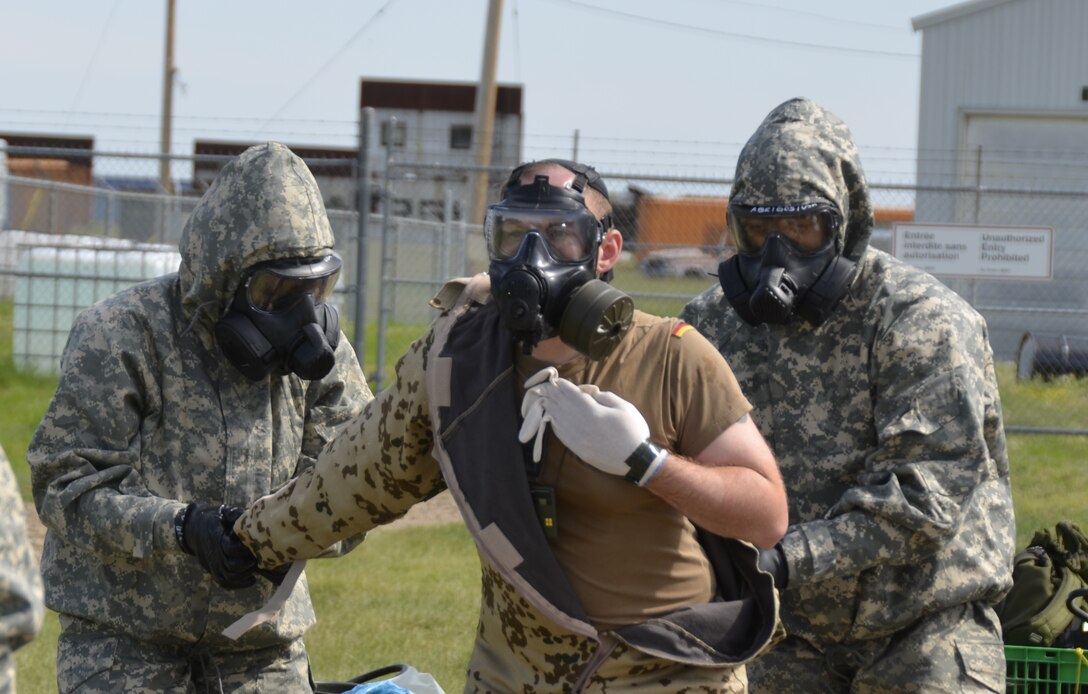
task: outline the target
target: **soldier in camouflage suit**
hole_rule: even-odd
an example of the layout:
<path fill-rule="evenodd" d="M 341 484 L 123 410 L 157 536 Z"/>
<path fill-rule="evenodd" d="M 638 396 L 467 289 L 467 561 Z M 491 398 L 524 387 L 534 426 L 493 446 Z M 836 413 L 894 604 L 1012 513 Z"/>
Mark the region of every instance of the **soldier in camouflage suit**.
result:
<path fill-rule="evenodd" d="M 840 291 L 792 304 L 798 311 L 783 320 L 773 307 L 751 321 L 757 302 L 744 302 L 751 287 L 738 282 L 737 266 L 722 265 L 721 285 L 694 299 L 681 313 L 727 356 L 754 408 L 754 416 L 779 461 L 789 494 L 790 528 L 776 551 L 761 553 L 761 563 L 778 572 L 788 638 L 749 669 L 753 692 L 873 692 L 1004 691 L 1004 655 L 999 623 L 992 606 L 1011 587 L 1010 564 L 1015 545 L 1007 453 L 993 360 L 984 321 L 970 306 L 934 278 L 868 245 L 874 214 L 852 135 L 839 119 L 808 100 L 796 99 L 780 105 L 768 115 L 739 156 L 730 202 L 731 227 L 736 237 L 743 220 L 763 210 L 826 208 L 838 213 L 831 263 L 848 260 Z"/>
<path fill-rule="evenodd" d="M 784 491 L 771 455 L 747 413 L 747 404 L 722 358 L 704 338 L 679 321 L 635 313 L 631 328 L 608 356 L 591 360 L 554 336 L 540 341 L 529 356 L 516 346 L 499 313 L 488 275 L 448 283 L 432 303 L 442 312 L 397 365 L 396 378 L 322 454 L 315 467 L 252 506 L 234 525 L 239 536 L 267 567 L 315 555 L 330 541 L 395 520 L 414 504 L 448 487 L 480 549 L 483 582 L 479 625 L 464 692 L 637 691 L 660 693 L 744 691 L 745 664 L 764 650 L 778 627 L 772 577 L 757 570 L 758 553 L 749 541 L 772 547 L 786 527 Z M 550 387 L 571 392 L 586 405 L 574 418 L 601 416 L 603 410 L 571 381 L 610 390 L 637 406 L 633 419 L 645 417 L 662 465 L 651 479 L 627 475 L 580 451 Z M 519 439 L 518 401 L 523 380 L 555 363 L 560 377 L 529 392 L 544 399 L 557 438 L 548 438 L 540 470 L 527 463 Z M 585 244 L 584 264 L 606 274 L 619 256 L 621 236 L 606 224 L 611 208 L 590 177 L 576 215 L 589 208 L 595 241 Z M 540 164 L 515 171 L 507 186 L 583 190 L 577 182 L 588 173 L 573 162 Z M 518 255 L 554 231 L 556 247 L 568 239 L 562 224 L 516 219 Z M 610 420 L 591 431 L 589 437 L 608 445 L 629 429 Z M 701 545 L 691 519 L 720 536 Z M 554 512 L 547 511 L 547 490 L 553 491 Z"/>
<path fill-rule="evenodd" d="M 325 377 L 309 380 L 281 369 L 254 381 L 225 359 L 215 331 L 250 267 L 271 261 L 328 257 L 335 243 L 316 182 L 302 160 L 282 145 L 270 143 L 253 147 L 227 164 L 193 211 L 180 237 L 180 270 L 124 290 L 84 311 L 75 321 L 63 357 L 58 389 L 30 445 L 29 456 L 36 505 L 48 530 L 42 562 L 47 605 L 59 613 L 58 681 L 60 692 L 301 692 L 311 687 L 308 662 L 301 636 L 315 620 L 307 590 L 297 588 L 278 616 L 233 642 L 219 633 L 241 614 L 263 607 L 276 588 L 267 580 L 237 580 L 240 590 L 228 591 L 216 584 L 182 545 L 194 550 L 188 531 L 178 536 L 174 519 L 192 502 L 244 506 L 311 466 L 321 448 L 372 398 L 348 341 L 336 331 L 335 363 Z"/>
<path fill-rule="evenodd" d="M 4 519 L 0 524 L 0 692 L 9 693 L 15 691 L 15 664 L 14 651 L 28 642 L 37 635 L 41 627 L 44 614 L 41 579 L 37 559 L 27 536 L 24 505 L 10 464 L 2 447 L 0 447 L 0 511 Z"/>

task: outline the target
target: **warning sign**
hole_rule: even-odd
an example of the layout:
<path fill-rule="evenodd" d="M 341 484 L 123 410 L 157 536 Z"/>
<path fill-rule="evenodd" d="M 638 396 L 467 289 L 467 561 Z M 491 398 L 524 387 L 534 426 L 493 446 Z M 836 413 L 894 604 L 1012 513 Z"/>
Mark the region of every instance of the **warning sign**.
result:
<path fill-rule="evenodd" d="M 1053 278 L 1053 229 L 1048 227 L 1027 227 L 919 224 L 920 223 L 894 223 L 892 237 L 892 254 L 901 260 L 937 276 L 999 280 L 1044 280 Z"/>

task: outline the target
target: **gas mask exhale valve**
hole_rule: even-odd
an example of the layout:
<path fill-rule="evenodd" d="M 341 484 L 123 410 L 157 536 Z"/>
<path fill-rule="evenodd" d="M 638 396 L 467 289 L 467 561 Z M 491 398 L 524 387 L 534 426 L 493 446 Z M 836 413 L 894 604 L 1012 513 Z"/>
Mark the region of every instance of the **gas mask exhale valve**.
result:
<path fill-rule="evenodd" d="M 342 263 L 336 255 L 322 258 L 303 261 L 276 261 L 259 265 L 248 271 L 236 292 L 228 310 L 215 326 L 216 341 L 227 360 L 250 380 L 259 381 L 275 371 L 283 373 L 291 372 L 306 380 L 317 380 L 328 374 L 335 365 L 335 352 L 340 335 L 337 309 L 326 302 L 335 285 Z"/>
<path fill-rule="evenodd" d="M 750 324 L 786 324 L 797 316 L 816 326 L 824 322 L 845 293 L 856 272 L 856 264 L 841 255 L 837 229 L 841 219 L 835 209 L 829 205 L 809 204 L 775 207 L 730 207 L 730 224 L 739 252 L 719 265 L 719 280 L 726 298 L 741 317 Z"/>
<path fill-rule="evenodd" d="M 489 268 L 492 290 L 503 324 L 528 354 L 542 340 L 557 336 L 565 343 L 592 359 L 599 359 L 611 352 L 625 335 L 633 317 L 633 301 L 626 295 L 595 276 L 598 249 L 604 231 L 602 223 L 586 208 L 583 196 L 576 191 L 549 186 L 547 176 L 538 176 L 531 184 L 508 186 L 503 201 L 488 208 L 485 229 L 491 259 Z"/>

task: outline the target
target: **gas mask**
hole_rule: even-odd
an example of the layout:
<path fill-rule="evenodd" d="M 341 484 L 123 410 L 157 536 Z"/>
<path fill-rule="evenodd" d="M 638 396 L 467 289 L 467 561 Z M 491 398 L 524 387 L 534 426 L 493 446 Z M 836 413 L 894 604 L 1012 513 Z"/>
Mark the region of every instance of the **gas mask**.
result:
<path fill-rule="evenodd" d="M 796 314 L 816 327 L 824 322 L 847 290 L 856 272 L 856 264 L 841 255 L 841 242 L 838 232 L 842 218 L 835 206 L 825 203 L 806 203 L 795 205 L 771 206 L 729 205 L 729 224 L 739 252 L 719 265 L 719 279 L 726 297 L 740 316 L 750 324 L 785 324 Z"/>
<path fill-rule="evenodd" d="M 227 311 L 215 326 L 216 341 L 227 360 L 249 379 L 259 381 L 274 371 L 282 373 L 292 372 L 307 380 L 320 379 L 330 372 L 335 362 L 335 350 L 340 336 L 337 310 L 326 302 L 335 286 L 342 264 L 338 256 L 331 254 L 322 258 L 278 260 L 255 265 L 245 273 Z"/>
<path fill-rule="evenodd" d="M 581 191 L 550 186 L 547 176 L 539 175 L 531 184 L 519 185 L 520 169 L 512 174 L 502 201 L 489 207 L 484 222 L 490 257 L 491 290 L 504 325 L 529 355 L 539 341 L 558 335 L 563 342 L 593 360 L 603 358 L 617 346 L 630 326 L 634 308 L 631 298 L 596 277 L 598 248 L 609 223 L 597 219 L 587 207 Z M 595 176 L 596 172 L 586 167 L 579 167 Z M 598 183 L 595 188 L 602 191 L 604 183 Z"/>

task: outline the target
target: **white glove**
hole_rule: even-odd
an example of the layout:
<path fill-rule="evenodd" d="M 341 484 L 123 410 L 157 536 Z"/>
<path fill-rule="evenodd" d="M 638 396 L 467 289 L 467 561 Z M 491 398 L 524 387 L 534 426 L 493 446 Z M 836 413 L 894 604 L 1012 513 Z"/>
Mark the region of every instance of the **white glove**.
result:
<path fill-rule="evenodd" d="M 528 379 L 524 384 L 526 391 L 521 405 L 522 425 L 519 431 L 519 440 L 524 444 L 535 436 L 533 455 L 534 462 L 539 462 L 542 454 L 542 445 L 546 428 L 550 419 L 544 411 L 544 405 L 541 393 L 537 392 L 533 387 L 545 382 L 554 383 L 559 380 L 558 373 L 555 368 L 550 366 L 542 369 Z"/>
<path fill-rule="evenodd" d="M 594 385 L 577 386 L 568 380 L 559 377 L 552 367 L 537 373 L 526 382 L 527 391 L 522 403 L 523 425 L 518 437 L 523 443 L 536 436 L 534 455 L 539 451 L 544 430 L 550 421 L 554 433 L 569 450 L 584 461 L 607 473 L 631 478 L 631 466 L 627 460 L 649 440 L 649 426 L 635 407 L 615 394 L 601 391 Z M 668 452 L 655 450 L 653 459 L 634 481 L 642 486 L 649 481 L 665 461 Z"/>

